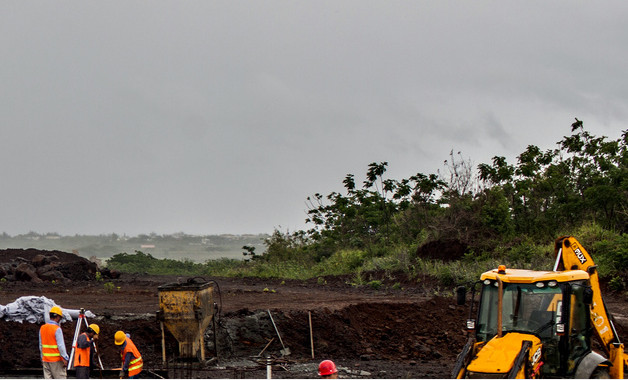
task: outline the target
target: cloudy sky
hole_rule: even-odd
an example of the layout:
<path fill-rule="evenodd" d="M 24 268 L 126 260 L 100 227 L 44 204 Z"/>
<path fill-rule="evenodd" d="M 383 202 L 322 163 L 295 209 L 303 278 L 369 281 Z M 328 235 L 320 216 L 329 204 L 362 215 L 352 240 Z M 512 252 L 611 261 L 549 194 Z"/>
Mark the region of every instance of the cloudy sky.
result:
<path fill-rule="evenodd" d="M 569 130 L 575 116 L 594 134 L 618 138 L 627 127 L 628 105 L 628 1 L 319 1 L 0 1 L 0 200 L 0 231 L 13 235 L 27 232 L 73 234 L 267 233 L 305 228 L 306 196 L 342 190 L 342 178 L 352 172 L 360 183 L 370 162 L 388 161 L 388 178 L 403 179 L 419 172 L 435 174 L 453 149 L 477 164 L 499 155 L 513 159 L 531 144 L 550 150 Z"/>

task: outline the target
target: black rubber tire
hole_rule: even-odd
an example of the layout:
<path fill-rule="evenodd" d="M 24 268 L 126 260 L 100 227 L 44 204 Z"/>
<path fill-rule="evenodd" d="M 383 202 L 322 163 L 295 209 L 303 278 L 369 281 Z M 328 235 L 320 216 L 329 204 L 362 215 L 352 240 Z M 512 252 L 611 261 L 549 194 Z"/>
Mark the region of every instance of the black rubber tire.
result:
<path fill-rule="evenodd" d="M 602 367 L 600 366 L 595 369 L 591 375 L 590 379 L 611 379 L 609 372 L 609 368 L 607 367 Z"/>

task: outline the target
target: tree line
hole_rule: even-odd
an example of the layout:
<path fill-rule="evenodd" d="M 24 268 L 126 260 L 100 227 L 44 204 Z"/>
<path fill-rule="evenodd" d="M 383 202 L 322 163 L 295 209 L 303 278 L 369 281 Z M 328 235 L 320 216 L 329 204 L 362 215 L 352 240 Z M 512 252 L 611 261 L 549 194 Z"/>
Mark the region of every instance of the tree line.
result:
<path fill-rule="evenodd" d="M 492 251 L 497 247 L 524 241 L 535 243 L 551 242 L 560 235 L 567 234 L 584 225 L 595 225 L 624 239 L 628 228 L 628 129 L 614 140 L 604 136 L 594 136 L 584 128 L 583 122 L 577 119 L 571 126 L 571 133 L 557 142 L 555 147 L 546 150 L 531 144 L 510 163 L 504 156 L 495 156 L 490 163 L 484 163 L 474 166 L 459 153 L 450 152 L 443 169 L 431 174 L 419 173 L 403 179 L 391 179 L 386 176 L 387 162 L 374 162 L 368 165 L 364 182 L 356 183 L 354 174 L 347 174 L 342 183 L 345 190 L 324 195 L 317 193 L 307 198 L 309 229 L 292 232 L 275 231 L 267 241 L 266 255 L 256 257 L 261 260 L 283 260 L 300 255 L 320 262 L 340 250 L 354 249 L 363 250 L 372 256 L 384 255 L 394 246 L 412 247 L 427 241 L 443 239 L 463 241 L 472 253 Z"/>
<path fill-rule="evenodd" d="M 177 267 L 171 262 L 140 254 L 115 256 L 108 262 L 112 267 L 128 270 L 152 269 L 154 273 L 181 273 L 183 269 L 196 275 L 248 276 L 303 279 L 315 277 L 324 284 L 326 275 L 352 274 L 351 284 L 369 284 L 371 274 L 383 271 L 391 273 L 401 271 L 413 278 L 428 275 L 438 278 L 444 286 L 477 280 L 479 274 L 500 264 L 531 269 L 552 269 L 553 240 L 563 235 L 574 235 L 594 255 L 601 278 L 606 279 L 614 289 L 625 289 L 628 281 L 628 129 L 616 140 L 595 136 L 585 130 L 582 122 L 576 119 L 568 136 L 564 136 L 553 148 L 544 150 L 531 144 L 511 162 L 501 156 L 475 166 L 460 153 L 451 151 L 442 169 L 430 174 L 420 173 L 399 180 L 387 177 L 388 162 L 374 162 L 368 165 L 364 179 L 360 184 L 352 173 L 342 179 L 342 190 L 325 195 L 317 193 L 307 198 L 307 229 L 292 232 L 276 230 L 264 240 L 265 250 L 259 254 L 251 244 L 242 246 L 243 260 L 225 259 L 208 261 L 202 264 L 182 263 Z M 459 256 L 434 258 L 421 256 L 423 247 L 463 247 Z"/>

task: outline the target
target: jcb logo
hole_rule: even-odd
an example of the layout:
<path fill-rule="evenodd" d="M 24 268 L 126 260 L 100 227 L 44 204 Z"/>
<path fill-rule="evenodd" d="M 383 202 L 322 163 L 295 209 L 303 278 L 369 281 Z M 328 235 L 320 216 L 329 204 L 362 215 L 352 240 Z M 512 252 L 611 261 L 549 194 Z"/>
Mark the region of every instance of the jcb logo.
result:
<path fill-rule="evenodd" d="M 574 251 L 581 264 L 584 264 L 587 260 L 584 255 L 580 249 L 581 248 L 576 248 Z"/>

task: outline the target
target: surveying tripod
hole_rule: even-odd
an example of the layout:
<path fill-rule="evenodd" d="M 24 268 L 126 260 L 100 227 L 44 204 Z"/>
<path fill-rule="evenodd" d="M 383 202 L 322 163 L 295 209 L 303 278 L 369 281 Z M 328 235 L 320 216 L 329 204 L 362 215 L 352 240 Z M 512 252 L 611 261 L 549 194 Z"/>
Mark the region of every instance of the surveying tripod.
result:
<path fill-rule="evenodd" d="M 77 345 L 77 341 L 80 334 L 81 326 L 83 320 L 86 328 L 89 328 L 89 324 L 85 315 L 85 311 L 82 307 L 79 312 L 72 345 L 71 352 L 69 356 L 68 364 L 66 369 L 69 370 L 73 367 L 75 350 Z M 99 368 L 101 375 L 102 379 L 102 371 L 104 368 L 99 354 L 97 348 L 95 340 L 93 343 L 93 347 L 99 362 Z M 91 360 L 90 363 L 91 366 Z"/>

